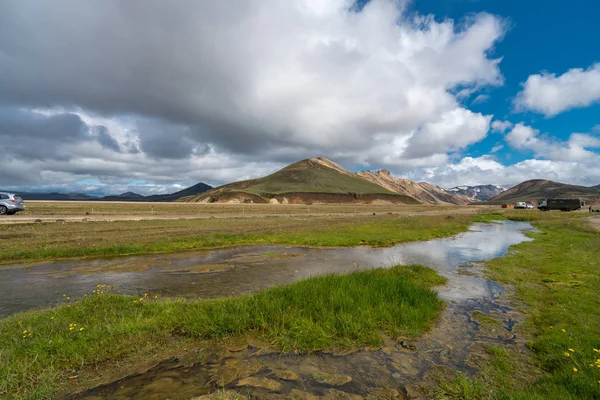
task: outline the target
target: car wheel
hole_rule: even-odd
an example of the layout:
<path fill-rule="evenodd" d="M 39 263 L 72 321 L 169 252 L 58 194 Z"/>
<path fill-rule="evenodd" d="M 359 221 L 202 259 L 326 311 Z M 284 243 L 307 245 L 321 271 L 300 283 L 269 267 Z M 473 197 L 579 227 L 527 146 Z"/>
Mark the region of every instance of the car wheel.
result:
<path fill-rule="evenodd" d="M 4 206 L 0 206 L 0 215 L 6 215 L 7 213 L 7 208 Z"/>

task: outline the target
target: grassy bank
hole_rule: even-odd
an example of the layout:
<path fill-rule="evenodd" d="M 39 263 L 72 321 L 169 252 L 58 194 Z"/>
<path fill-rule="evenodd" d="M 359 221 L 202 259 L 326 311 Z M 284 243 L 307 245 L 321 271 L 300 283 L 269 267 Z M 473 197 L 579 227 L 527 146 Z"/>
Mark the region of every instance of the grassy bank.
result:
<path fill-rule="evenodd" d="M 443 303 L 430 288 L 445 281 L 432 270 L 419 266 L 399 266 L 389 269 L 378 269 L 342 275 L 326 275 L 263 291 L 249 296 L 219 300 L 156 300 L 149 296 L 141 299 L 99 292 L 82 301 L 47 310 L 19 314 L 0 321 L 0 397 L 40 399 L 54 396 L 70 375 L 77 375 L 77 369 L 109 360 L 112 364 L 150 345 L 156 348 L 181 339 L 208 339 L 242 335 L 250 333 L 259 335 L 280 351 L 310 351 L 366 345 L 379 346 L 382 342 L 381 334 L 415 336 L 429 328 L 443 307 Z"/>
<path fill-rule="evenodd" d="M 442 389 L 446 398 L 498 399 L 600 399 L 600 232 L 591 228 L 583 221 L 559 221 L 542 221 L 535 224 L 539 232 L 530 234 L 536 241 L 521 244 L 514 247 L 515 251 L 502 258 L 486 262 L 492 278 L 514 286 L 516 299 L 527 316 L 525 323 L 520 328 L 520 334 L 529 339 L 528 346 L 531 350 L 530 369 L 516 353 L 507 348 L 490 348 L 490 361 L 474 380 L 460 379 Z"/>
<path fill-rule="evenodd" d="M 467 215 L 445 215 L 402 217 L 386 214 L 376 215 L 289 217 L 234 218 L 190 220 L 164 220 L 36 224 L 4 225 L 0 234 L 0 263 L 14 261 L 51 259 L 71 257 L 139 254 L 180 251 L 240 245 L 258 245 L 262 244 L 316 246 L 355 246 L 359 245 L 388 246 L 397 243 L 430 239 L 449 236 L 466 230 L 474 217 Z"/>

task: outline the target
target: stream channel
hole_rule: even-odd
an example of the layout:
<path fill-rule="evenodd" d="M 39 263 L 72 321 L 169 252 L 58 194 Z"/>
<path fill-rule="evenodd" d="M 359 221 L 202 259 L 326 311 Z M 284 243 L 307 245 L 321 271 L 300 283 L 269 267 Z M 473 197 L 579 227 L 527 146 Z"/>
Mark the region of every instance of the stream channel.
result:
<path fill-rule="evenodd" d="M 477 262 L 503 256 L 511 245 L 530 240 L 524 233 L 533 229 L 529 223 L 504 221 L 497 223 L 477 223 L 469 231 L 449 238 L 403 244 L 387 248 L 343 248 L 325 249 L 273 246 L 252 246 L 221 250 L 142 256 L 49 262 L 27 267 L 0 269 L 0 318 L 24 310 L 51 306 L 89 294 L 99 284 L 114 285 L 118 293 L 138 295 L 145 293 L 167 297 L 210 298 L 240 295 L 324 273 L 336 273 L 401 264 L 420 264 L 429 266 L 448 279 L 448 284 L 436 289 L 448 306 L 431 332 L 416 340 L 395 340 L 378 350 L 360 350 L 345 354 L 316 353 L 307 355 L 280 354 L 249 344 L 207 353 L 201 362 L 191 366 L 179 364 L 177 360 L 164 361 L 146 372 L 95 388 L 71 398 L 94 400 L 103 399 L 184 399 L 207 394 L 223 387 L 262 398 L 307 399 L 311 398 L 352 399 L 371 395 L 375 398 L 419 398 L 417 387 L 431 371 L 445 367 L 471 374 L 476 371 L 472 361 L 484 344 L 515 344 L 514 326 L 521 317 L 502 296 L 507 290 L 495 282 L 485 279 Z M 497 329 L 484 329 L 473 316 L 474 311 L 489 315 L 501 322 Z"/>

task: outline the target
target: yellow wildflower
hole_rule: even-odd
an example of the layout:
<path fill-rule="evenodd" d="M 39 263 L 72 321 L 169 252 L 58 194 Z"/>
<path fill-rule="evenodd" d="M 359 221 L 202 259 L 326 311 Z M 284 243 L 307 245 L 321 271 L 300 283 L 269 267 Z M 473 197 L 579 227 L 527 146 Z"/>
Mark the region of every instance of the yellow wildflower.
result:
<path fill-rule="evenodd" d="M 566 332 L 566 330 L 564 328 L 560 330 L 562 330 L 562 332 Z"/>
<path fill-rule="evenodd" d="M 577 372 L 578 371 L 577 368 L 573 367 L 573 372 Z"/>
<path fill-rule="evenodd" d="M 84 329 L 82 326 L 79 330 L 79 331 L 83 331 Z"/>
<path fill-rule="evenodd" d="M 566 352 L 563 353 L 565 357 L 570 357 L 570 353 Z"/>
<path fill-rule="evenodd" d="M 567 349 L 571 352 L 574 352 L 575 350 L 571 348 Z"/>
<path fill-rule="evenodd" d="M 599 353 L 600 353 L 600 350 L 599 349 L 595 349 L 594 347 L 593 351 Z"/>

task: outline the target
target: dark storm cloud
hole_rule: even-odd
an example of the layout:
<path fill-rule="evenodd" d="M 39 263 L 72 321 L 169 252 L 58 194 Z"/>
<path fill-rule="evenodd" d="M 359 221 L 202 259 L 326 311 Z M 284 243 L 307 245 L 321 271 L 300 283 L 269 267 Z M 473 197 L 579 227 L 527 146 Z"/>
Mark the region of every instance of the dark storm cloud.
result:
<path fill-rule="evenodd" d="M 403 38 L 422 65 L 389 61 L 385 53 L 405 51 L 396 40 L 396 25 L 402 8 L 392 1 L 375 1 L 360 10 L 365 20 L 355 20 L 358 10 L 349 11 L 351 3 L 346 0 L 314 1 L 302 0 L 269 4 L 259 1 L 236 0 L 220 2 L 174 1 L 60 0 L 60 6 L 46 1 L 0 2 L 0 76 L 8 78 L 0 80 L 0 102 L 31 107 L 77 107 L 107 116 L 138 115 L 193 127 L 192 133 L 200 143 L 209 142 L 236 154 L 260 154 L 265 147 L 307 146 L 330 151 L 339 147 L 356 152 L 370 145 L 370 135 L 382 128 L 408 133 L 420 124 L 457 105 L 445 88 L 464 83 L 498 83 L 497 61 L 487 58 L 486 51 L 502 33 L 502 24 L 492 16 L 484 15 L 470 21 L 475 27 L 455 37 L 449 22 L 432 29 L 442 29 L 447 38 L 423 36 L 423 26 L 415 29 L 408 22 Z M 168 157 L 185 156 L 187 144 L 180 147 L 155 136 L 145 140 L 145 146 L 158 156 L 163 145 Z M 444 63 L 443 74 L 439 72 L 439 59 L 460 59 L 469 56 L 469 69 L 453 61 Z M 454 43 L 438 51 L 438 60 L 426 41 Z M 419 104 L 425 91 L 429 98 L 426 108 Z M 371 33 L 381 49 L 372 48 Z"/>
<path fill-rule="evenodd" d="M 47 2 L 26 0 L 10 4 L 0 2 L 0 77 L 0 102 L 29 107 L 67 107 L 71 105 L 108 115 L 121 114 L 136 114 L 161 118 L 177 124 L 184 124 L 204 128 L 195 130 L 195 134 L 205 134 L 209 139 L 233 150 L 252 149 L 252 141 L 246 142 L 244 136 L 261 134 L 245 123 L 235 121 L 242 110 L 234 101 L 244 102 L 239 96 L 250 86 L 250 64 L 238 65 L 238 58 L 244 50 L 237 44 L 238 38 L 232 37 L 222 43 L 214 44 L 211 32 L 218 24 L 240 24 L 244 18 L 245 2 L 233 1 L 218 8 L 219 20 L 212 18 L 210 10 L 189 1 L 180 2 L 179 7 L 160 1 L 130 2 L 107 0 L 93 5 L 87 1 L 63 0 L 60 7 Z M 166 155 L 186 154 L 182 145 L 178 152 L 161 137 L 156 146 L 149 146 L 157 150 L 167 143 Z"/>
<path fill-rule="evenodd" d="M 108 133 L 108 129 L 104 126 L 95 126 L 90 129 L 91 134 L 97 141 L 100 144 L 105 148 L 107 148 L 116 152 L 120 152 L 120 147 L 117 141 Z"/>
<path fill-rule="evenodd" d="M 56 149 L 60 144 L 84 141 L 88 139 L 88 128 L 78 115 L 68 113 L 48 116 L 29 112 L 14 108 L 0 108 L 0 143 L 1 141 L 0 154 L 7 158 L 17 158 L 29 160 L 48 159 L 61 159 L 70 158 L 72 155 L 56 153 Z"/>
<path fill-rule="evenodd" d="M 22 137 L 33 138 L 49 138 L 59 139 L 64 138 L 68 140 L 73 138 L 86 136 L 87 132 L 87 126 L 77 114 L 69 113 L 65 113 L 49 116 L 37 113 L 33 113 L 12 107 L 0 107 L 0 134 L 16 138 Z"/>

